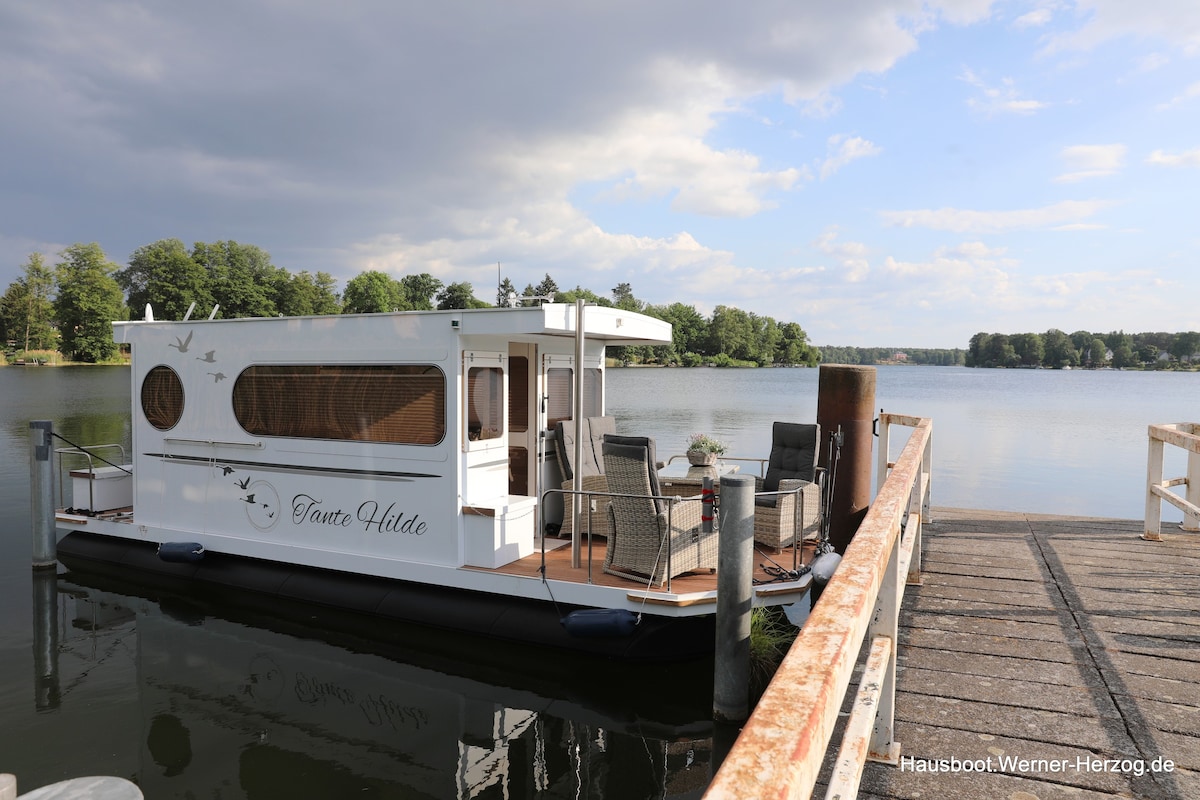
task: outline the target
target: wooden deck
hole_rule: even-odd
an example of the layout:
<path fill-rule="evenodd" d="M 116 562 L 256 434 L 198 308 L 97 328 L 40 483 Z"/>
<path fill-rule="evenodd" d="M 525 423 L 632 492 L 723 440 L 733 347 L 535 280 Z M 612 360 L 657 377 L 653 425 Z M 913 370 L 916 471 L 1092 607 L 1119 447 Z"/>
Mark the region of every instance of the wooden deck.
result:
<path fill-rule="evenodd" d="M 1141 540 L 1142 522 L 936 508 L 924 532 L 923 585 L 907 587 L 900 622 L 896 707 L 896 739 L 902 744 L 900 767 L 868 763 L 858 796 L 866 798 L 1000 798 L 1034 800 L 1063 797 L 1200 798 L 1200 535 L 1164 525 L 1164 543 Z M 821 797 L 837 748 L 828 756 L 815 797 Z M 967 771 L 966 766 L 990 768 L 990 772 Z M 920 771 L 944 765 L 949 772 Z"/>
<path fill-rule="evenodd" d="M 548 548 L 545 556 L 546 576 L 551 579 L 582 583 L 588 582 L 589 547 L 585 536 L 581 544 L 581 565 L 578 569 L 571 566 L 571 545 L 568 539 L 548 539 Z M 767 572 L 767 567 L 780 567 L 791 570 L 796 563 L 804 564 L 812 560 L 815 543 L 806 541 L 802 548 L 799 562 L 795 562 L 794 550 L 786 548 L 779 552 L 756 545 L 753 577 L 762 593 L 769 593 L 773 585 L 773 576 Z M 607 543 L 603 537 L 593 537 L 591 545 L 591 582 L 600 585 L 627 589 L 640 597 L 648 592 L 645 584 L 627 578 L 606 574 L 603 569 Z M 717 587 L 717 574 L 704 570 L 679 575 L 671 581 L 674 594 L 715 591 Z M 541 575 L 542 558 L 540 551 L 534 554 L 497 568 L 472 568 L 530 577 Z M 649 586 L 650 596 L 667 594 L 666 586 Z M 799 591 L 807 591 L 807 580 Z"/>

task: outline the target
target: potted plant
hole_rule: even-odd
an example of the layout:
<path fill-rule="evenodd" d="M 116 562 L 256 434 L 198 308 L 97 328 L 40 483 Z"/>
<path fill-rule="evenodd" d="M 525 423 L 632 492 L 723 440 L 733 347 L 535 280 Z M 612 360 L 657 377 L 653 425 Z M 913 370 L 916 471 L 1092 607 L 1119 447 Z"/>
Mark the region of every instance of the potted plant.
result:
<path fill-rule="evenodd" d="M 710 466 L 715 464 L 718 456 L 726 452 L 726 446 L 718 440 L 705 434 L 698 433 L 690 435 L 688 445 L 687 456 L 690 464 L 697 466 Z"/>

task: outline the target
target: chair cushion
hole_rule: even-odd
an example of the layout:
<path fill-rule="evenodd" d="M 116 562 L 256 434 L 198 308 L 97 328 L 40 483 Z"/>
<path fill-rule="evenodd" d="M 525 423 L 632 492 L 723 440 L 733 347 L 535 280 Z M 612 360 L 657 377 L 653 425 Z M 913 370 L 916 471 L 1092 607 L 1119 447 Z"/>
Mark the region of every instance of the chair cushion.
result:
<path fill-rule="evenodd" d="M 814 480 L 820 436 L 820 429 L 818 425 L 781 422 L 776 421 L 773 427 L 772 446 L 762 490 L 769 492 L 778 491 L 780 481 L 787 479 Z"/>
<path fill-rule="evenodd" d="M 602 446 L 603 452 L 609 452 L 618 453 L 627 457 L 642 457 L 643 453 L 646 460 L 648 477 L 651 495 L 661 496 L 661 489 L 657 472 L 655 468 L 656 462 L 655 444 L 653 439 L 647 437 L 627 436 L 622 436 L 614 434 L 605 434 L 603 438 Z M 655 500 L 654 505 L 657 511 L 661 512 L 664 508 L 664 501 Z"/>
<path fill-rule="evenodd" d="M 597 474 L 604 474 L 604 469 L 602 445 L 604 436 L 616 433 L 616 422 L 614 417 L 608 416 L 584 418 L 585 433 L 588 438 L 584 444 L 585 449 L 590 449 L 590 462 L 596 465 Z"/>
<path fill-rule="evenodd" d="M 615 433 L 615 418 L 606 416 L 584 418 L 582 428 L 583 435 L 582 460 L 578 471 L 584 478 L 604 474 L 601 444 L 603 436 L 608 433 Z M 564 482 L 572 480 L 575 472 L 575 425 L 572 419 L 557 422 L 556 427 L 555 446 Z"/>

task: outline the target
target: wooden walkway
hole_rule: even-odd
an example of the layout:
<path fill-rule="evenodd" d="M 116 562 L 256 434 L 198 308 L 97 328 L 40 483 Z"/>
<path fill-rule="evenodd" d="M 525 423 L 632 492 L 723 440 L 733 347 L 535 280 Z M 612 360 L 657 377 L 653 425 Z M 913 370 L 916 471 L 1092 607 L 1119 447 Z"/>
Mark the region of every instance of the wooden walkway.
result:
<path fill-rule="evenodd" d="M 1162 544 L 1140 540 L 1142 522 L 936 508 L 924 535 L 923 586 L 908 586 L 901 612 L 896 705 L 896 737 L 902 746 L 900 767 L 868 763 L 858 796 L 864 798 L 1004 798 L 1008 800 L 1047 800 L 1051 798 L 1200 798 L 1200 535 L 1164 525 Z M 822 797 L 833 756 L 829 755 L 815 797 Z"/>

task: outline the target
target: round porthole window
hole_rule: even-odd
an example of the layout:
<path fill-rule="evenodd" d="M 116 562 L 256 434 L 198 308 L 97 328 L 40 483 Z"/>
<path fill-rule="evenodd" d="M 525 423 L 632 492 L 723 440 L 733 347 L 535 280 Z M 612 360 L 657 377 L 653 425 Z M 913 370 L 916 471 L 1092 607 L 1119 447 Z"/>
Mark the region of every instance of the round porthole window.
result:
<path fill-rule="evenodd" d="M 180 420 L 184 407 L 184 393 L 182 383 L 177 373 L 168 366 L 157 366 L 150 370 L 143 381 L 141 392 L 141 404 L 143 413 L 149 423 L 157 429 L 165 431 L 173 428 Z"/>

